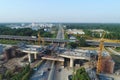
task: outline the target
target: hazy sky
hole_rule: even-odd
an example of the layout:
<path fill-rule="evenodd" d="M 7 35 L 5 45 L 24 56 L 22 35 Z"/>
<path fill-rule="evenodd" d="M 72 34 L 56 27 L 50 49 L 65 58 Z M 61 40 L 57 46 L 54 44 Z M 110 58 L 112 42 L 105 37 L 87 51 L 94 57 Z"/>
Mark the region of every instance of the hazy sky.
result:
<path fill-rule="evenodd" d="M 110 22 L 115 23 L 120 23 L 120 0 L 0 0 L 0 22 L 97 22 L 108 23 Z"/>

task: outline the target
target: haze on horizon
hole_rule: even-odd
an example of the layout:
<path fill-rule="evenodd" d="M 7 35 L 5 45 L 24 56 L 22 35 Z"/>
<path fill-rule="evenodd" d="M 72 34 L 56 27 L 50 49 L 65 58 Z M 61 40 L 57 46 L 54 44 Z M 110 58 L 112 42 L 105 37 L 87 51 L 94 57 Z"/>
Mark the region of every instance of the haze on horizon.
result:
<path fill-rule="evenodd" d="M 120 0 L 1 0 L 0 3 L 0 22 L 73 22 L 96 23 L 120 23 Z"/>

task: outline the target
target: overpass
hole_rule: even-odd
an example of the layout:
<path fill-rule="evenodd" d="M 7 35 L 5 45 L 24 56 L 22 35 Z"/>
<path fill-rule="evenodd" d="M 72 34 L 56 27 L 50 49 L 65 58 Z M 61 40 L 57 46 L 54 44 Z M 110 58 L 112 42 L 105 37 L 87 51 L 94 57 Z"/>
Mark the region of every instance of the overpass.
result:
<path fill-rule="evenodd" d="M 104 46 L 107 47 L 120 47 L 120 43 L 108 42 L 104 42 Z M 86 44 L 89 45 L 95 46 L 99 46 L 100 42 L 91 40 L 86 40 Z"/>
<path fill-rule="evenodd" d="M 38 39 L 37 38 L 33 38 L 30 36 L 20 36 L 6 35 L 0 35 L 0 39 L 13 40 L 27 41 L 38 41 Z M 44 41 L 49 42 L 59 43 L 63 43 L 72 42 L 70 40 L 66 40 L 61 38 L 44 38 Z M 120 43 L 104 42 L 104 46 L 109 47 L 120 47 Z M 86 44 L 88 45 L 92 45 L 97 46 L 99 45 L 99 42 L 98 41 L 90 40 L 86 40 Z M 60 33 L 59 32 L 59 34 L 60 34 Z M 58 36 L 59 36 L 59 35 L 58 34 Z"/>
<path fill-rule="evenodd" d="M 64 58 L 60 57 L 49 56 L 45 56 L 43 57 L 42 58 L 42 59 L 55 61 L 59 61 L 64 62 Z"/>
<path fill-rule="evenodd" d="M 52 52 L 51 56 L 46 56 L 42 57 L 42 59 L 55 61 L 59 61 L 64 62 L 64 58 L 57 56 Z M 62 27 L 63 26 L 59 26 L 59 29 L 55 40 L 59 40 L 64 41 L 64 31 Z M 61 46 L 59 45 L 62 44 L 62 43 L 59 44 L 54 44 L 50 46 L 48 46 L 49 50 L 51 51 L 55 51 L 55 49 L 57 46 Z"/>
<path fill-rule="evenodd" d="M 28 60 L 31 64 L 32 60 L 33 59 L 37 59 L 38 54 L 42 51 L 42 50 L 41 46 L 33 45 L 27 45 L 26 47 L 22 48 L 18 48 L 18 50 L 27 54 L 28 54 Z M 33 57 L 31 56 L 34 55 Z"/>
<path fill-rule="evenodd" d="M 74 61 L 75 59 L 88 60 L 89 62 L 90 58 L 90 52 L 89 54 L 87 50 L 76 50 L 74 51 L 66 51 L 63 53 L 57 55 L 64 58 L 69 58 L 70 60 L 70 67 L 73 67 Z"/>
<path fill-rule="evenodd" d="M 30 36 L 21 36 L 7 35 L 0 35 L 0 39 L 13 40 L 27 41 L 38 41 L 38 39 L 37 38 L 33 38 Z M 58 43 L 56 42 L 61 43 L 69 42 L 69 40 L 62 39 L 52 38 L 44 38 L 44 41 L 49 42 L 53 42 Z"/>

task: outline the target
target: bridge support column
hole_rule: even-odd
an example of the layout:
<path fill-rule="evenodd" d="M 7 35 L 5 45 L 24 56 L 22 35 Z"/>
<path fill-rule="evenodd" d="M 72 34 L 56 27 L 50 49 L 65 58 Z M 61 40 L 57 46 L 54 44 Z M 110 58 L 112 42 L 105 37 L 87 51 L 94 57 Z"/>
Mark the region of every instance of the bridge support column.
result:
<path fill-rule="evenodd" d="M 64 66 L 64 62 L 61 62 L 61 65 Z"/>
<path fill-rule="evenodd" d="M 53 41 L 52 39 L 52 43 L 53 45 Z"/>
<path fill-rule="evenodd" d="M 64 48 L 65 44 L 66 43 L 62 43 L 61 46 L 62 47 Z"/>
<path fill-rule="evenodd" d="M 74 59 L 72 58 L 70 58 L 70 67 L 73 67 L 74 61 Z"/>
<path fill-rule="evenodd" d="M 34 59 L 37 59 L 37 53 L 34 54 Z"/>
<path fill-rule="evenodd" d="M 58 41 L 58 46 L 60 46 L 60 43 Z"/>
<path fill-rule="evenodd" d="M 30 63 L 32 62 L 31 58 L 31 54 L 29 52 L 28 55 L 28 59 Z"/>

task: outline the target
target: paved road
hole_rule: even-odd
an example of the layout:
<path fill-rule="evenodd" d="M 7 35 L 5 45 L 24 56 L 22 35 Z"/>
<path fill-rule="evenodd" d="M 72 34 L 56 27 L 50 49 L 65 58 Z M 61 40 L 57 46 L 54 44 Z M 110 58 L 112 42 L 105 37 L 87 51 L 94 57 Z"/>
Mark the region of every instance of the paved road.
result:
<path fill-rule="evenodd" d="M 91 79 L 92 80 L 98 80 L 97 75 L 96 77 L 96 72 L 89 68 L 87 69 L 86 70 L 88 74 Z"/>
<path fill-rule="evenodd" d="M 13 40 L 27 41 L 37 41 L 38 39 L 37 38 L 33 38 L 30 36 L 21 36 L 7 35 L 0 35 L 0 39 Z M 68 42 L 70 40 L 63 40 L 65 39 L 60 40 L 62 39 L 50 38 L 44 38 L 44 41 L 49 42 Z M 61 33 L 61 30 L 58 32 Z M 63 31 L 63 30 L 62 29 L 62 31 Z"/>
<path fill-rule="evenodd" d="M 119 76 L 112 74 L 105 74 L 106 76 L 114 78 L 114 80 L 120 80 L 120 76 Z"/>
<path fill-rule="evenodd" d="M 59 28 L 56 39 L 64 39 L 64 30 L 62 26 L 60 25 L 59 24 Z"/>
<path fill-rule="evenodd" d="M 72 70 L 68 71 L 67 69 L 62 68 L 59 62 L 55 65 L 54 77 L 53 80 L 68 80 L 68 75 L 72 74 Z M 60 24 L 59 27 L 58 33 L 56 39 L 64 39 L 64 30 L 62 26 Z M 61 71 L 58 70 L 61 69 Z"/>
<path fill-rule="evenodd" d="M 110 47 L 114 46 L 112 47 L 120 47 L 120 43 L 116 43 L 108 42 L 104 42 L 104 46 Z M 89 45 L 99 46 L 100 42 L 98 41 L 90 40 L 86 40 L 86 44 Z"/>
<path fill-rule="evenodd" d="M 51 65 L 51 61 L 45 61 L 47 62 L 43 63 L 44 64 L 40 66 L 38 70 L 34 73 L 30 79 L 31 80 L 47 80 L 49 73 L 49 71 L 47 71 L 48 67 L 49 69 Z M 41 75 L 39 74 L 43 71 L 44 72 L 43 75 Z"/>
<path fill-rule="evenodd" d="M 55 66 L 55 61 L 52 61 L 52 64 L 50 72 L 47 80 L 53 80 L 53 78 L 55 75 L 54 74 L 55 68 L 54 64 Z"/>
<path fill-rule="evenodd" d="M 120 56 L 120 53 L 116 51 L 111 48 L 106 48 L 113 53 L 113 54 L 118 55 Z"/>
<path fill-rule="evenodd" d="M 58 65 L 55 65 L 55 69 L 54 78 L 53 80 L 68 80 L 68 75 L 71 75 L 73 71 L 70 67 L 70 69 L 68 68 L 63 68 L 60 64 L 56 64 Z M 61 71 L 58 70 L 61 69 Z"/>

